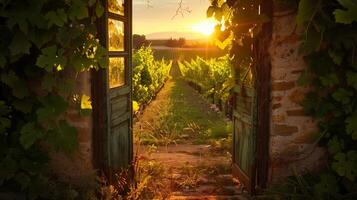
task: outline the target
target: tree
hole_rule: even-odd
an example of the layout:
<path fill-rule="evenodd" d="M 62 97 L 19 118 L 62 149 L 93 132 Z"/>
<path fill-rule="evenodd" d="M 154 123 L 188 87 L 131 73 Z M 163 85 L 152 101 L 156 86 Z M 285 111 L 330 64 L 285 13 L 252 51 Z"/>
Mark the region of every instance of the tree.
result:
<path fill-rule="evenodd" d="M 148 45 L 148 41 L 146 40 L 146 36 L 144 35 L 134 34 L 133 37 L 133 48 L 135 49 L 139 49 L 143 46 L 147 46 Z"/>

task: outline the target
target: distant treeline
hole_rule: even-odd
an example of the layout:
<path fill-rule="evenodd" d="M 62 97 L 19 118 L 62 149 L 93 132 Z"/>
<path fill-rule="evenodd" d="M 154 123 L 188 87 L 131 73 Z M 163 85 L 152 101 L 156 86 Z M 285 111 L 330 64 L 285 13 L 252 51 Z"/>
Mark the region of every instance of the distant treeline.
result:
<path fill-rule="evenodd" d="M 167 40 L 166 45 L 168 47 L 184 47 L 186 44 L 186 40 L 185 38 L 181 38 L 177 39 L 169 38 L 171 39 Z"/>

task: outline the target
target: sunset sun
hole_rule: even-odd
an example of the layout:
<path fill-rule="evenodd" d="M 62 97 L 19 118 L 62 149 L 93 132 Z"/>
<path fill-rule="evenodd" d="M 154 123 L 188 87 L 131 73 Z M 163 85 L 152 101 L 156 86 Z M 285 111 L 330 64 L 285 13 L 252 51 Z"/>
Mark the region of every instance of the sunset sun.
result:
<path fill-rule="evenodd" d="M 207 20 L 197 23 L 192 26 L 192 31 L 199 33 L 200 33 L 207 36 L 211 35 L 214 31 L 215 25 L 216 27 L 217 22 L 212 19 L 207 19 Z"/>

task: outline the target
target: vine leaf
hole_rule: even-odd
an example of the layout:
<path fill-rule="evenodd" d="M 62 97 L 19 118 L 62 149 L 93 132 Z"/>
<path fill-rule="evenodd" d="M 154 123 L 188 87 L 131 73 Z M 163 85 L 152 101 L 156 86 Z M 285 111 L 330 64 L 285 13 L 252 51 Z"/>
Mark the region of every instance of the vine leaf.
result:
<path fill-rule="evenodd" d="M 301 54 L 307 55 L 319 50 L 321 41 L 321 33 L 317 32 L 314 28 L 311 28 L 306 31 L 304 40 L 303 41 L 302 45 L 301 45 L 299 50 Z"/>
<path fill-rule="evenodd" d="M 337 75 L 334 73 L 329 74 L 324 76 L 322 76 L 318 79 L 320 79 L 322 85 L 325 86 L 333 87 L 335 85 L 339 83 L 339 81 Z"/>
<path fill-rule="evenodd" d="M 341 151 L 343 148 L 343 141 L 340 141 L 338 137 L 336 136 L 333 137 L 333 138 L 328 141 L 328 150 L 331 154 L 335 154 L 341 152 Z"/>
<path fill-rule="evenodd" d="M 357 152 L 355 151 L 350 151 L 345 154 L 346 153 L 339 153 L 334 156 L 335 161 L 332 164 L 332 168 L 339 174 L 337 175 L 343 176 L 347 178 L 352 181 L 354 181 L 357 173 Z"/>
<path fill-rule="evenodd" d="M 12 90 L 13 95 L 18 98 L 21 99 L 30 95 L 30 93 L 28 89 L 24 80 L 17 76 L 14 71 L 10 71 L 10 72 L 6 74 L 6 73 L 1 74 L 1 81 L 10 87 Z"/>
<path fill-rule="evenodd" d="M 37 65 L 42 68 L 49 72 L 53 72 L 52 71 L 55 66 L 58 70 L 59 67 L 63 67 L 65 64 L 65 59 L 62 55 L 58 55 L 57 52 L 57 48 L 56 46 L 52 46 L 50 47 L 49 47 L 42 49 L 42 55 L 39 56 L 37 60 L 36 65 Z"/>
<path fill-rule="evenodd" d="M 77 1 L 73 1 L 73 4 L 70 9 L 69 12 L 68 17 L 69 15 L 69 19 L 73 20 L 78 19 L 80 20 L 88 17 L 89 16 L 88 9 L 86 3 L 85 3 L 81 0 L 75 0 Z"/>
<path fill-rule="evenodd" d="M 31 43 L 27 40 L 26 36 L 21 31 L 17 31 L 14 36 L 10 45 L 9 46 L 9 50 L 10 48 L 11 55 L 17 55 L 22 53 L 27 54 L 31 53 L 30 52 Z"/>
<path fill-rule="evenodd" d="M 332 97 L 337 101 L 343 104 L 346 104 L 350 102 L 350 98 L 353 94 L 349 91 L 345 90 L 347 89 L 340 88 L 332 94 Z"/>
<path fill-rule="evenodd" d="M 357 90 L 357 73 L 356 73 L 349 71 L 348 70 L 346 77 L 347 75 L 347 83 L 355 89 Z"/>
<path fill-rule="evenodd" d="M 356 1 L 352 0 L 336 0 L 346 9 L 344 10 L 340 9 L 336 9 L 334 12 L 336 22 L 346 24 L 350 24 L 355 21 L 357 21 L 357 5 Z"/>
<path fill-rule="evenodd" d="M 44 107 L 39 108 L 36 112 L 38 119 L 39 122 L 47 121 L 57 117 L 61 114 L 65 112 L 67 108 L 67 102 L 60 96 L 52 95 L 48 95 L 50 96 L 44 97 L 42 100 L 42 105 L 43 103 Z"/>
<path fill-rule="evenodd" d="M 346 122 L 346 129 L 347 133 L 351 135 L 353 140 L 357 140 L 357 112 L 355 112 L 355 113 L 351 115 L 351 116 L 347 118 L 345 122 Z"/>
<path fill-rule="evenodd" d="M 315 1 L 307 0 L 301 0 L 299 3 L 299 11 L 297 17 L 297 24 L 300 26 L 302 26 L 307 22 L 311 20 L 312 20 L 313 14 L 314 16 L 315 9 L 317 5 Z"/>
<path fill-rule="evenodd" d="M 78 145 L 77 134 L 77 129 L 73 127 L 72 127 L 65 121 L 60 121 L 57 128 L 53 130 L 49 131 L 47 141 L 51 143 L 55 150 L 60 151 L 71 152 L 76 149 Z"/>
<path fill-rule="evenodd" d="M 207 16 L 208 18 L 212 17 L 214 13 L 216 8 L 214 6 L 210 6 L 207 10 Z"/>
<path fill-rule="evenodd" d="M 48 27 L 51 27 L 53 25 L 58 25 L 56 26 L 62 27 L 67 21 L 67 15 L 64 10 L 65 9 L 59 9 L 56 11 L 51 11 L 46 14 L 45 17 L 48 21 Z"/>
<path fill-rule="evenodd" d="M 319 193 L 319 196 L 323 196 L 325 194 L 334 194 L 338 193 L 338 183 L 336 178 L 334 174 L 322 174 L 320 177 L 321 181 L 317 184 L 314 187 L 315 190 L 318 195 Z"/>
<path fill-rule="evenodd" d="M 335 64 L 340 65 L 341 65 L 341 64 L 343 60 L 343 53 L 340 51 L 335 51 L 331 49 L 328 52 L 329 56 L 331 57 Z"/>
<path fill-rule="evenodd" d="M 56 81 L 55 77 L 48 74 L 46 74 L 43 78 L 41 85 L 42 89 L 46 90 L 47 91 L 52 91 L 52 89 L 55 85 Z"/>
<path fill-rule="evenodd" d="M 5 102 L 1 101 L 0 102 L 0 114 L 1 112 L 0 117 L 0 134 L 4 133 L 7 129 L 8 128 L 11 126 L 11 121 L 6 117 L 1 117 L 3 116 L 7 116 L 9 112 L 10 114 L 10 109 L 6 106 Z"/>
<path fill-rule="evenodd" d="M 37 140 L 41 139 L 44 135 L 44 133 L 38 128 L 37 128 L 35 123 L 33 122 L 31 122 L 24 125 L 21 130 L 20 142 L 22 146 L 26 149 L 29 149 Z"/>

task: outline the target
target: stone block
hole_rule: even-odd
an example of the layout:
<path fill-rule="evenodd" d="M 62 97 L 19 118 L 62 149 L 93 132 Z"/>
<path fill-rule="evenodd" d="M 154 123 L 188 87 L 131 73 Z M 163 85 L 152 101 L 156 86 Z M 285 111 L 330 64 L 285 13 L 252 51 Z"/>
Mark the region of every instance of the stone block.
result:
<path fill-rule="evenodd" d="M 299 104 L 300 105 L 304 99 L 305 97 L 305 92 L 301 89 L 297 89 L 293 91 L 289 96 L 289 100 L 296 104 Z"/>
<path fill-rule="evenodd" d="M 306 116 L 304 109 L 296 109 L 292 110 L 288 110 L 287 113 L 288 116 Z"/>
<path fill-rule="evenodd" d="M 289 136 L 297 132 L 298 132 L 298 128 L 297 126 L 283 125 L 275 124 L 277 125 L 274 125 L 273 129 L 273 133 L 271 134 L 276 135 L 285 136 Z"/>
<path fill-rule="evenodd" d="M 286 117 L 284 116 L 286 115 L 273 115 L 272 117 L 272 121 L 275 123 L 280 123 L 285 122 Z"/>
<path fill-rule="evenodd" d="M 272 107 L 273 110 L 277 109 L 282 107 L 282 104 L 280 103 L 275 103 L 277 104 L 273 104 Z"/>
<path fill-rule="evenodd" d="M 306 131 L 300 132 L 296 138 L 294 138 L 294 143 L 299 144 L 312 144 L 316 142 L 321 136 L 321 133 L 317 130 L 308 130 Z"/>
<path fill-rule="evenodd" d="M 289 90 L 295 87 L 295 81 L 291 81 L 285 82 L 285 81 L 283 82 L 274 82 L 272 85 L 272 90 L 277 91 L 284 91 Z"/>

